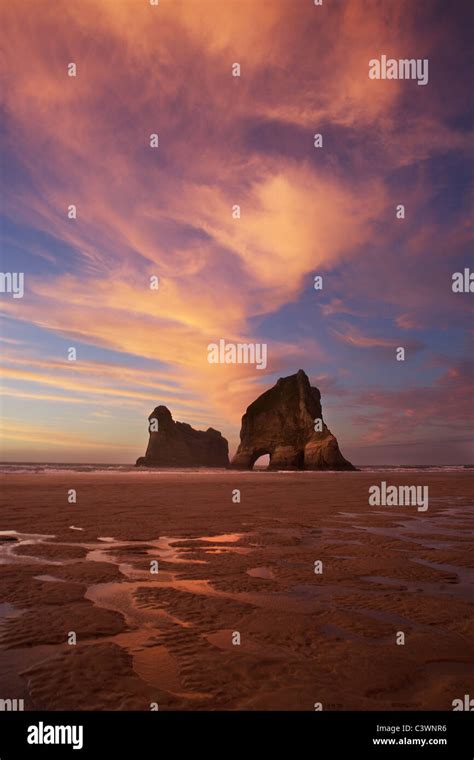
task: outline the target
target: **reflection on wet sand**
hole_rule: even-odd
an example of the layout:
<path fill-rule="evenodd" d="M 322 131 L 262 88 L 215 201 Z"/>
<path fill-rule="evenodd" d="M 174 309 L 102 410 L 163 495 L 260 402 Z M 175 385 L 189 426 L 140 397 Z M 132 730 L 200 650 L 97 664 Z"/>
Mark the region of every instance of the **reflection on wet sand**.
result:
<path fill-rule="evenodd" d="M 439 651 L 428 662 L 439 674 L 449 671 L 439 663 L 464 634 L 450 628 L 451 620 L 437 619 L 446 601 L 461 605 L 473 600 L 474 571 L 463 563 L 461 551 L 473 516 L 463 505 L 443 507 L 428 518 L 386 511 L 331 511 L 318 521 L 309 519 L 288 527 L 286 518 L 269 516 L 245 525 L 246 532 L 214 533 L 211 525 L 205 535 L 177 536 L 152 534 L 152 538 L 137 540 L 101 535 L 90 541 L 89 532 L 57 535 L 0 531 L 0 565 L 25 568 L 31 581 L 47 601 L 63 590 L 78 595 L 84 608 L 111 612 L 124 623 L 112 629 L 106 627 L 81 638 L 80 652 L 100 651 L 102 659 L 112 646 L 128 656 L 133 673 L 145 685 L 169 696 L 171 706 L 191 709 L 239 704 L 244 709 L 272 705 L 286 707 L 288 696 L 281 684 L 301 683 L 306 678 L 308 662 L 316 663 L 318 677 L 330 690 L 351 646 L 374 655 L 392 641 L 394 629 L 435 641 Z M 72 650 L 64 643 L 25 647 L 17 644 L 19 632 L 10 635 L 9 621 L 24 614 L 33 630 L 37 621 L 20 607 L 0 605 L 0 646 L 0 666 L 16 695 L 27 696 L 37 668 L 47 667 L 52 657 L 60 672 Z M 252 697 L 250 687 L 245 693 L 245 680 L 265 683 L 265 694 Z M 324 558 L 324 577 L 314 575 L 314 560 Z M 232 643 L 233 632 L 242 628 L 241 652 Z M 360 704 L 347 688 L 346 707 Z M 110 525 L 103 525 L 97 533 L 111 533 Z M 387 706 L 396 698 L 388 691 L 385 697 Z M 407 704 L 418 704 L 415 691 Z M 227 673 L 225 667 L 236 668 L 237 676 Z M 156 561 L 158 572 L 151 571 L 151 563 Z M 308 694 L 314 681 L 308 676 Z M 417 645 L 429 652 L 420 639 Z M 63 578 L 64 567 L 72 570 Z M 357 671 L 357 656 L 351 665 Z"/>
<path fill-rule="evenodd" d="M 63 542 L 54 546 L 80 546 L 86 550 L 85 562 L 113 563 L 124 577 L 123 581 L 91 584 L 83 596 L 98 607 L 120 613 L 130 630 L 116 635 L 83 640 L 81 644 L 92 646 L 98 642 L 115 644 L 127 651 L 133 658 L 133 668 L 137 676 L 149 684 L 171 692 L 184 699 L 205 700 L 210 696 L 204 693 L 186 691 L 180 679 L 176 660 L 167 647 L 159 641 L 161 635 L 170 625 L 185 629 L 192 627 L 192 623 L 173 614 L 163 605 L 139 604 L 136 594 L 138 590 L 166 587 L 201 595 L 228 596 L 223 592 L 216 591 L 208 580 L 179 579 L 177 572 L 159 570 L 155 575 L 147 567 L 135 567 L 134 562 L 147 558 L 157 559 L 169 565 L 206 565 L 208 560 L 186 557 L 190 552 L 190 545 L 200 552 L 252 551 L 244 547 L 234 547 L 244 534 L 235 533 L 191 538 L 161 536 L 159 539 L 147 541 L 120 541 L 111 536 L 98 537 L 97 542 L 67 544 Z M 54 535 L 23 534 L 12 531 L 0 532 L 0 563 L 30 564 L 35 563 L 63 565 L 76 560 L 53 561 L 29 554 L 25 555 L 14 553 L 18 547 L 45 544 L 54 539 Z M 42 660 L 46 654 L 51 655 L 55 647 L 32 647 L 26 664 L 30 665 Z M 6 603 L 0 606 L 0 622 L 18 613 L 13 606 Z M 64 579 L 48 574 L 39 574 L 34 579 L 47 583 L 66 583 Z M 9 660 L 18 664 L 18 658 L 9 650 Z"/>

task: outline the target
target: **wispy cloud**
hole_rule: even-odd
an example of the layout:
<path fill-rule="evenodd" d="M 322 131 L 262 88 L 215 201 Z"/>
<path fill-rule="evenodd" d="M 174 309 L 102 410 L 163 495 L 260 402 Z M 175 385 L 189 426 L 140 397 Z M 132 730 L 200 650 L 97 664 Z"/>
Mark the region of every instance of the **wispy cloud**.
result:
<path fill-rule="evenodd" d="M 29 3 L 27 24 L 21 4 L 3 3 L 0 13 L 8 44 L 5 57 L 6 216 L 19 232 L 4 233 L 4 247 L 8 261 L 20 253 L 27 273 L 23 300 L 2 299 L 2 310 L 16 325 L 3 342 L 22 348 L 22 356 L 9 352 L 4 375 L 8 397 L 47 405 L 67 399 L 78 408 L 83 402 L 148 411 L 149 402 L 161 401 L 190 421 L 206 420 L 234 431 L 243 408 L 271 377 L 320 363 L 331 376 L 360 370 L 346 361 L 351 348 L 387 352 L 400 344 L 395 330 L 403 331 L 403 344 L 416 352 L 424 343 L 415 332 L 439 319 L 464 327 L 469 307 L 461 298 L 453 302 L 446 259 L 465 249 L 469 234 L 462 209 L 440 222 L 438 204 L 445 185 L 430 175 L 430 161 L 465 156 L 471 142 L 467 130 L 459 126 L 463 103 L 440 75 L 414 94 L 402 81 L 372 82 L 367 75 L 368 60 L 386 51 L 393 55 L 439 56 L 439 21 L 426 2 L 418 12 L 409 1 L 382 5 L 376 1 L 325 4 L 323 8 L 280 0 L 269 3 L 226 3 L 219 0 L 179 0 L 153 7 L 135 0 Z M 207 362 L 207 344 L 219 339 L 270 342 L 269 365 L 263 376 L 249 367 L 211 367 Z M 58 361 L 50 346 L 62 340 L 115 355 L 113 363 L 81 359 L 71 368 Z M 309 322 L 304 308 L 314 273 L 326 277 L 316 323 Z M 293 304 L 307 330 L 296 341 L 278 314 Z M 452 21 L 444 24 L 446 66 L 458 32 Z M 39 331 L 43 358 L 21 338 L 27 327 Z M 402 224 L 395 220 L 394 207 L 404 201 L 408 217 Z M 324 149 L 313 148 L 314 132 L 324 133 Z M 72 60 L 78 65 L 77 78 L 67 77 L 66 66 Z M 150 133 L 159 133 L 159 149 L 149 148 Z M 241 78 L 231 77 L 232 63 L 241 63 Z M 78 219 L 67 219 L 68 205 L 76 204 Z M 160 277 L 159 291 L 149 289 L 151 276 Z M 240 205 L 241 219 L 231 216 L 234 205 Z M 378 322 L 383 310 L 391 329 Z M 155 364 L 143 371 L 144 360 Z"/>

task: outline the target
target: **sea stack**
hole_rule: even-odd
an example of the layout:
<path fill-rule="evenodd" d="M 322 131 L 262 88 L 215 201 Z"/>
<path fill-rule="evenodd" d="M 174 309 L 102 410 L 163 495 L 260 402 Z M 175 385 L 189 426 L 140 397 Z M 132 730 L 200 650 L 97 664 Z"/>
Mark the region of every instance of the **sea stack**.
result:
<path fill-rule="evenodd" d="M 186 423 L 174 421 L 170 412 L 166 406 L 159 405 L 149 416 L 149 441 L 145 456 L 137 459 L 136 466 L 161 467 L 229 467 L 228 443 L 220 432 L 210 427 L 205 431 L 196 430 Z"/>
<path fill-rule="evenodd" d="M 239 447 L 230 466 L 236 469 L 252 469 L 255 462 L 261 455 L 270 454 L 269 470 L 356 470 L 354 466 L 342 456 L 336 439 L 322 420 L 321 395 L 317 388 L 311 386 L 307 375 L 302 369 L 295 374 L 278 380 L 276 384 L 257 398 L 247 409 L 242 419 Z"/>

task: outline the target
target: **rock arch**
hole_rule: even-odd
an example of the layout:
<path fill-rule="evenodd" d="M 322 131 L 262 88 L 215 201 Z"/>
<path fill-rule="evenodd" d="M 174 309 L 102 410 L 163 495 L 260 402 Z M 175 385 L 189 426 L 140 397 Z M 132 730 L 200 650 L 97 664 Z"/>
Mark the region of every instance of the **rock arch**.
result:
<path fill-rule="evenodd" d="M 252 469 L 255 462 L 261 454 L 270 453 L 269 470 L 318 470 L 323 469 L 354 470 L 354 466 L 342 456 L 336 439 L 323 422 L 321 432 L 315 432 L 315 419 L 322 419 L 321 399 L 319 389 L 311 387 L 308 377 L 302 369 L 295 374 L 278 380 L 276 384 L 256 399 L 247 409 L 243 417 L 240 438 L 240 444 L 231 464 L 232 469 Z"/>

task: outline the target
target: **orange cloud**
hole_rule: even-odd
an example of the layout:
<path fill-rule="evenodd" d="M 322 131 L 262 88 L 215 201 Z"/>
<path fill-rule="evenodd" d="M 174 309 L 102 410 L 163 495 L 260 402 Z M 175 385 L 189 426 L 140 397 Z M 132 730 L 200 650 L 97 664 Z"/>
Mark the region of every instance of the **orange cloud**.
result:
<path fill-rule="evenodd" d="M 420 40 L 409 0 L 380 6 L 379 1 L 326 3 L 323 8 L 292 2 L 224 2 L 220 0 L 177 0 L 152 7 L 144 0 L 2 3 L 0 14 L 8 44 L 4 66 L 7 145 L 25 181 L 12 185 L 5 201 L 6 214 L 18 224 L 41 233 L 26 245 L 38 266 L 26 276 L 26 294 L 22 302 L 2 300 L 3 311 L 10 317 L 73 341 L 160 362 L 160 373 L 79 361 L 73 371 L 50 359 L 21 362 L 12 355 L 4 374 L 13 383 L 33 384 L 22 397 L 46 401 L 82 397 L 116 406 L 159 400 L 193 420 L 235 425 L 235 409 L 252 400 L 267 375 L 325 355 L 316 338 L 295 346 L 288 338 L 272 339 L 266 374 L 249 367 L 211 367 L 207 362 L 207 344 L 223 338 L 232 341 L 263 341 L 259 330 L 264 318 L 298 299 L 311 284 L 312 274 L 327 273 L 342 263 L 355 261 L 364 247 L 386 239 L 377 226 L 393 199 L 384 175 L 443 150 L 447 142 L 465 151 L 468 139 L 442 124 L 439 114 L 430 112 L 399 130 L 399 107 L 404 91 L 400 82 L 374 82 L 368 79 L 368 60 L 383 51 L 405 56 Z M 284 126 L 290 147 L 272 153 L 266 144 L 252 143 L 252 128 Z M 333 332 L 340 341 L 359 347 L 393 347 L 397 341 L 344 328 Z M 322 155 L 312 147 L 313 132 L 340 129 Z M 382 171 L 366 170 L 373 151 L 364 154 L 357 147 L 366 140 L 384 157 Z M 322 314 L 351 313 L 337 297 L 322 309 Z M 415 187 L 406 197 L 413 207 L 422 199 L 425 188 Z M 337 156 L 342 148 L 355 153 L 349 170 Z M 409 304 L 404 305 L 399 327 L 413 324 Z M 149 147 L 149 135 L 158 132 L 161 146 L 155 151 Z M 70 221 L 65 213 L 70 204 L 76 204 L 79 218 Z M 66 65 L 76 61 L 78 77 L 67 77 Z M 235 61 L 243 66 L 240 79 L 230 76 Z M 148 287 L 152 275 L 161 277 L 158 292 Z M 428 240 L 421 233 L 412 251 L 421 250 Z M 427 33 L 422 44 L 430 50 L 436 41 Z M 232 206 L 240 205 L 241 219 L 232 218 Z M 7 393 L 20 397 L 22 389 L 7 387 Z"/>

